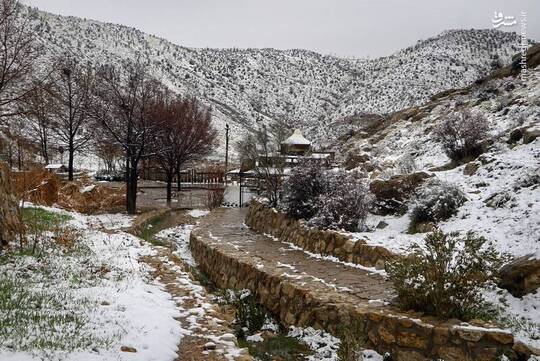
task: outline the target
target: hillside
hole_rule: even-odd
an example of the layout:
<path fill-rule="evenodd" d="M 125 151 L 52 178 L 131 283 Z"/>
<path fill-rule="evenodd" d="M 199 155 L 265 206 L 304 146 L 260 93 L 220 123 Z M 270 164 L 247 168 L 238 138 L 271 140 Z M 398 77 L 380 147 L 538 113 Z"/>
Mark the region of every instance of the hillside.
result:
<path fill-rule="evenodd" d="M 498 64 L 507 63 L 518 48 L 519 38 L 516 34 L 489 30 L 452 30 L 418 43 L 387 57 L 375 59 L 344 59 L 303 50 L 247 49 L 196 49 L 183 47 L 132 28 L 72 17 L 60 16 L 28 8 L 27 16 L 31 17 L 35 30 L 49 55 L 69 51 L 88 61 L 114 64 L 138 57 L 150 64 L 157 77 L 177 92 L 197 96 L 214 110 L 216 125 L 221 129 L 225 123 L 231 123 L 233 139 L 237 139 L 245 130 L 254 128 L 258 123 L 283 122 L 290 126 L 301 127 L 310 138 L 321 144 L 331 144 L 336 137 L 348 131 L 360 115 L 367 113 L 382 114 L 425 102 L 432 95 L 443 90 L 463 86 L 486 74 Z"/>

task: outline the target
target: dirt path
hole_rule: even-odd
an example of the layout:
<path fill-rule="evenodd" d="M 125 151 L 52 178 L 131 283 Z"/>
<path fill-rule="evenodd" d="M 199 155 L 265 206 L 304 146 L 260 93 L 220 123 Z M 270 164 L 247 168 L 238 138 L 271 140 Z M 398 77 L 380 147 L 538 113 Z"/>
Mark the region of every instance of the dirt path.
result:
<path fill-rule="evenodd" d="M 177 361 L 190 361 L 209 360 L 213 361 L 238 360 L 252 360 L 245 349 L 241 349 L 236 346 L 236 339 L 231 325 L 234 319 L 234 312 L 231 308 L 216 304 L 213 295 L 206 290 L 199 282 L 191 267 L 182 259 L 180 253 L 185 249 L 179 243 L 189 238 L 190 225 L 197 221 L 189 215 L 173 211 L 167 218 L 160 221 L 161 228 L 169 229 L 176 226 L 178 237 L 175 232 L 165 239 L 160 239 L 161 246 L 154 246 L 155 254 L 142 257 L 141 260 L 152 267 L 151 276 L 164 285 L 165 290 L 171 295 L 182 315 L 176 319 L 185 331 L 177 350 Z"/>

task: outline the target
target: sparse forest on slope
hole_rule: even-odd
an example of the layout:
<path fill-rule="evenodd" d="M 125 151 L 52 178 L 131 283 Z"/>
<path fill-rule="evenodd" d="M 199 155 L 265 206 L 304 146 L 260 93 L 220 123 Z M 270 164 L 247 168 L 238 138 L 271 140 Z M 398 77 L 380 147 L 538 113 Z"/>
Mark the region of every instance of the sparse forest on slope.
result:
<path fill-rule="evenodd" d="M 260 124 L 279 122 L 303 128 L 310 138 L 321 144 L 328 143 L 351 128 L 358 117 L 367 113 L 386 113 L 424 102 L 432 95 L 446 89 L 463 86 L 488 73 L 494 67 L 507 62 L 517 52 L 520 39 L 517 34 L 490 30 L 456 30 L 448 31 L 384 58 L 372 59 L 344 59 L 303 50 L 247 49 L 195 49 L 183 47 L 132 28 L 72 17 L 66 17 L 29 9 L 28 14 L 32 19 L 38 38 L 50 53 L 70 51 L 88 61 L 118 63 L 138 57 L 151 64 L 154 72 L 164 83 L 179 93 L 196 96 L 213 109 L 214 118 L 219 129 L 226 123 L 230 123 L 234 139 Z"/>

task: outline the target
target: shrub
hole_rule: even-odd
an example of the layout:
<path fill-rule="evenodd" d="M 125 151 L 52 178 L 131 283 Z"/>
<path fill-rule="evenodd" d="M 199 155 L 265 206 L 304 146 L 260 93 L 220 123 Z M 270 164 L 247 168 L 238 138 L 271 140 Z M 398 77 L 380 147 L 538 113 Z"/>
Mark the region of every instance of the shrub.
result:
<path fill-rule="evenodd" d="M 257 303 L 254 297 L 249 290 L 243 290 L 231 296 L 233 299 L 231 303 L 233 304 L 236 310 L 236 319 L 235 317 L 236 332 L 237 336 L 243 338 L 247 335 L 253 334 L 261 329 L 265 323 L 268 316 L 266 311 L 263 306 Z"/>
<path fill-rule="evenodd" d="M 316 212 L 315 216 L 310 220 L 310 224 L 320 228 L 335 229 L 342 229 L 348 231 L 356 231 L 363 225 L 368 213 L 369 206 L 371 198 L 367 187 L 357 173 L 348 173 L 345 171 L 338 171 L 336 172 L 327 172 L 324 184 L 324 192 L 316 198 L 315 206 Z"/>
<path fill-rule="evenodd" d="M 209 210 L 212 210 L 219 207 L 223 204 L 224 200 L 224 196 L 225 190 L 223 187 L 219 187 L 221 188 L 210 189 L 207 191 L 206 206 Z"/>
<path fill-rule="evenodd" d="M 364 322 L 358 319 L 351 322 L 351 324 L 344 326 L 340 326 L 338 329 L 338 335 L 340 340 L 339 347 L 337 354 L 339 361 L 356 361 L 361 359 L 362 350 L 367 347 L 368 340 L 365 334 Z"/>
<path fill-rule="evenodd" d="M 434 130 L 434 139 L 442 144 L 444 150 L 448 157 L 454 161 L 460 161 L 475 158 L 482 153 L 482 140 L 487 137 L 489 128 L 487 119 L 479 113 L 473 113 L 469 111 L 463 111 L 457 114 L 451 114 Z"/>
<path fill-rule="evenodd" d="M 470 233 L 461 237 L 455 233 L 445 234 L 438 230 L 427 235 L 424 240 L 425 246 L 413 244 L 410 249 L 410 256 L 397 258 L 387 263 L 386 269 L 389 279 L 393 282 L 398 298 L 399 305 L 406 310 L 412 309 L 445 318 L 457 318 L 465 320 L 482 317 L 482 310 L 485 306 L 480 292 L 482 286 L 489 282 L 495 282 L 498 277 L 498 271 L 503 263 L 504 259 L 484 237 L 478 237 Z"/>
<path fill-rule="evenodd" d="M 417 224 L 431 222 L 436 223 L 447 219 L 456 214 L 460 206 L 464 203 L 466 199 L 463 193 L 457 186 L 434 180 L 425 183 L 419 190 L 412 202 L 412 210 L 410 215 L 411 225 L 410 229 L 414 229 Z"/>
<path fill-rule="evenodd" d="M 316 162 L 308 161 L 303 161 L 294 168 L 291 173 L 284 186 L 284 192 L 287 212 L 289 216 L 298 219 L 309 219 L 315 215 L 316 211 L 315 203 L 318 196 L 322 194 L 324 190 L 324 168 Z"/>

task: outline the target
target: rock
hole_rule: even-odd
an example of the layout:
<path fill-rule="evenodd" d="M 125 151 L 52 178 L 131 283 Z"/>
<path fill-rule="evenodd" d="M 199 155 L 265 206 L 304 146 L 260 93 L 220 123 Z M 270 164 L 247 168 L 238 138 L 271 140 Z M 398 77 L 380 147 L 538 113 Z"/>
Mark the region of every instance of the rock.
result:
<path fill-rule="evenodd" d="M 137 349 L 133 347 L 129 346 L 121 346 L 120 350 L 123 352 L 136 353 L 137 351 Z"/>
<path fill-rule="evenodd" d="M 394 176 L 387 180 L 373 180 L 370 184 L 370 191 L 375 195 L 375 213 L 385 215 L 405 212 L 407 208 L 405 204 L 410 195 L 428 178 L 433 177 L 429 173 L 423 172 L 418 172 L 414 173 Z"/>
<path fill-rule="evenodd" d="M 346 159 L 343 164 L 346 170 L 350 170 L 362 166 L 363 169 L 367 171 L 371 171 L 375 168 L 373 166 L 369 167 L 366 163 L 372 164 L 371 163 L 370 161 L 371 157 L 366 153 L 357 154 L 355 153 L 351 152 L 347 154 Z M 370 168 L 370 170 L 366 169 Z"/>
<path fill-rule="evenodd" d="M 216 344 L 213 342 L 207 342 L 207 343 L 203 345 L 203 349 L 206 350 L 215 350 L 216 348 Z"/>
<path fill-rule="evenodd" d="M 343 247 L 344 251 L 350 254 L 353 250 L 355 245 L 355 242 L 352 240 L 348 240 L 344 243 Z"/>
<path fill-rule="evenodd" d="M 478 342 L 484 335 L 484 333 L 479 331 L 466 329 L 459 329 L 457 332 L 460 338 L 467 341 Z"/>
<path fill-rule="evenodd" d="M 403 332 L 398 332 L 398 337 L 397 342 L 400 346 L 419 349 L 426 349 L 428 345 L 429 341 L 427 338 L 423 337 L 419 334 L 414 332 L 405 332 L 401 331 Z"/>
<path fill-rule="evenodd" d="M 463 350 L 457 347 L 453 347 L 449 346 L 451 347 L 443 347 L 439 348 L 438 352 L 438 356 L 442 359 L 446 361 L 464 361 L 471 360 L 469 356 L 465 354 Z"/>
<path fill-rule="evenodd" d="M 471 176 L 475 174 L 479 168 L 480 164 L 477 162 L 468 162 L 464 168 L 463 173 L 464 175 Z"/>
<path fill-rule="evenodd" d="M 512 344 L 514 340 L 514 336 L 510 333 L 504 332 L 488 332 L 487 335 L 492 339 L 502 344 Z"/>
<path fill-rule="evenodd" d="M 433 341 L 434 343 L 439 345 L 446 344 L 448 341 L 450 337 L 450 332 L 448 328 L 446 327 L 437 327 L 434 329 L 433 336 Z"/>
<path fill-rule="evenodd" d="M 437 227 L 435 223 L 431 222 L 421 222 L 414 225 L 414 231 L 411 232 L 418 233 L 427 233 L 432 232 L 437 229 Z"/>
<path fill-rule="evenodd" d="M 513 296 L 520 297 L 526 294 L 535 292 L 540 286 L 540 260 L 534 258 L 534 255 L 529 255 L 518 258 L 506 265 L 501 269 L 499 286 L 508 290 Z"/>
<path fill-rule="evenodd" d="M 235 335 L 231 333 L 226 333 L 222 335 L 219 338 L 221 341 L 237 343 L 237 339 Z"/>
<path fill-rule="evenodd" d="M 519 341 L 516 341 L 512 347 L 513 351 L 517 353 L 523 359 L 529 360 L 530 356 L 533 355 L 539 356 L 540 354 L 540 349 L 525 344 Z"/>
<path fill-rule="evenodd" d="M 538 127 L 530 127 L 532 128 L 528 128 L 523 131 L 523 142 L 524 144 L 528 144 L 532 142 L 537 138 L 540 136 L 540 128 Z"/>
<path fill-rule="evenodd" d="M 523 137 L 523 128 L 517 128 L 515 129 L 514 129 L 510 132 L 508 141 L 507 142 L 508 144 L 512 144 L 516 143 L 522 139 Z"/>
<path fill-rule="evenodd" d="M 379 222 L 376 227 L 378 229 L 383 229 L 387 227 L 388 225 L 388 223 L 383 220 Z"/>

